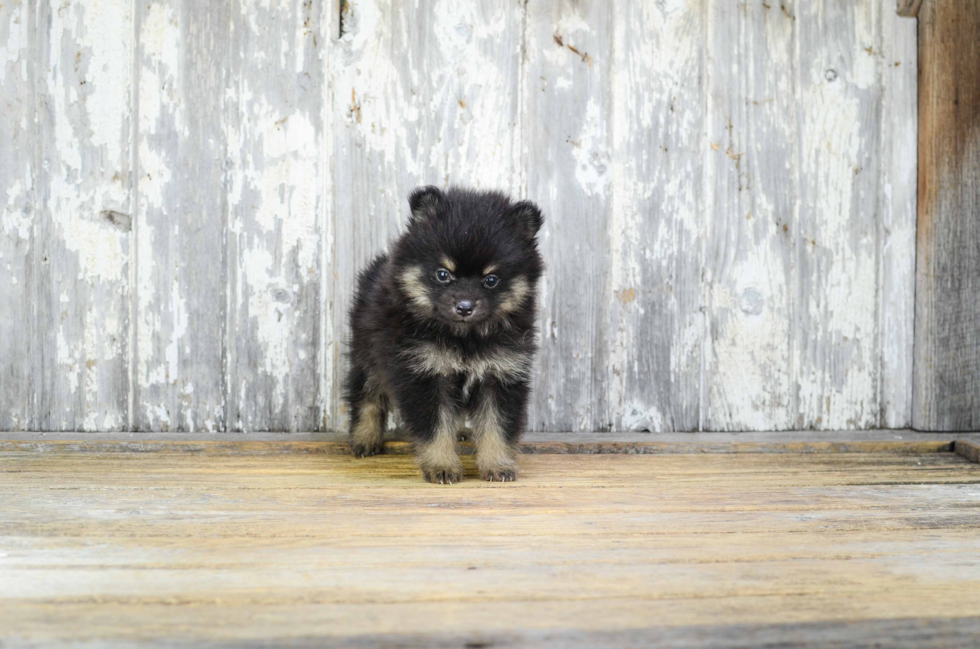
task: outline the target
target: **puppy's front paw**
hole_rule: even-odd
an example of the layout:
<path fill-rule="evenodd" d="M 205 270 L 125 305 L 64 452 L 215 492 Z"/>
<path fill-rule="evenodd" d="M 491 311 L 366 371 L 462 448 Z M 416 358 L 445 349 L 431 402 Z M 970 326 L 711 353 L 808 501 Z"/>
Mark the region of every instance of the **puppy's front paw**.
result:
<path fill-rule="evenodd" d="M 496 481 L 503 482 L 516 481 L 518 473 L 518 468 L 514 465 L 506 465 L 502 466 L 488 467 L 481 468 L 480 473 L 481 479 L 492 482 Z"/>
<path fill-rule="evenodd" d="M 350 450 L 352 455 L 359 458 L 382 454 L 384 451 L 384 445 L 382 440 L 366 442 L 352 439 L 350 442 Z"/>
<path fill-rule="evenodd" d="M 440 484 L 452 484 L 461 482 L 462 478 L 462 467 L 456 467 L 428 468 L 424 467 L 422 469 L 424 479 L 429 483 Z"/>

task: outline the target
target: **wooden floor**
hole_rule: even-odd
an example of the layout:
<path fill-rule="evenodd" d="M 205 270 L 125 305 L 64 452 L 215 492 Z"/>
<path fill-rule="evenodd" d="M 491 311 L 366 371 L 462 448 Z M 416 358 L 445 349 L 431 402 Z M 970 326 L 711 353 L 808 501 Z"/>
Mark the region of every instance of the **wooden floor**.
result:
<path fill-rule="evenodd" d="M 0 647 L 63 645 L 75 641 L 92 646 L 437 646 L 454 647 L 557 646 L 891 646 L 930 647 L 976 646 L 980 643 L 980 466 L 938 445 L 922 445 L 928 452 L 624 455 L 525 455 L 519 482 L 490 484 L 477 480 L 471 456 L 465 458 L 468 480 L 451 487 L 423 483 L 409 456 L 393 455 L 364 460 L 278 449 L 276 453 L 102 452 L 15 450 L 0 451 Z"/>

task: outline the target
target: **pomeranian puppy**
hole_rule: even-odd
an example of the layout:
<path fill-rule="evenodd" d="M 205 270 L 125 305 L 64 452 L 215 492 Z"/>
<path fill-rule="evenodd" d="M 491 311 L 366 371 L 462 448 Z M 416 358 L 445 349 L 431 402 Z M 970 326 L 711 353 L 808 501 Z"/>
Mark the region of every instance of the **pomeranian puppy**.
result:
<path fill-rule="evenodd" d="M 444 192 L 433 186 L 417 188 L 409 198 L 411 214 L 406 232 L 394 242 L 390 254 L 380 254 L 359 276 L 357 293 L 351 312 L 351 363 L 344 393 L 350 411 L 350 450 L 358 458 L 381 453 L 388 412 L 396 407 L 414 444 L 416 458 L 426 482 L 451 485 L 462 480 L 462 464 L 457 452 L 457 436 L 465 419 L 471 422 L 480 478 L 490 481 L 513 481 L 518 476 L 517 443 L 525 425 L 533 358 L 535 353 L 536 286 L 544 268 L 535 237 L 544 220 L 540 211 L 531 201 L 513 202 L 501 193 L 452 188 Z"/>

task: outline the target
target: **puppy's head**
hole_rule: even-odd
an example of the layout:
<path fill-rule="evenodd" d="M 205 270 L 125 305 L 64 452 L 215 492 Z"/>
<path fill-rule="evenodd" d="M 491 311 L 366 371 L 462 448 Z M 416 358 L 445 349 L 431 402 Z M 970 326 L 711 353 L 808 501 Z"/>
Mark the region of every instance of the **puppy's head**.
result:
<path fill-rule="evenodd" d="M 416 317 L 441 323 L 457 334 L 490 330 L 490 326 L 524 314 L 533 318 L 535 285 L 542 272 L 542 262 L 537 249 L 535 237 L 544 220 L 540 211 L 533 203 L 525 201 L 514 203 L 500 193 L 474 191 L 452 188 L 445 192 L 431 186 L 416 189 L 410 197 L 411 217 L 406 233 L 399 239 L 393 251 L 398 283 L 407 301 L 408 308 Z"/>

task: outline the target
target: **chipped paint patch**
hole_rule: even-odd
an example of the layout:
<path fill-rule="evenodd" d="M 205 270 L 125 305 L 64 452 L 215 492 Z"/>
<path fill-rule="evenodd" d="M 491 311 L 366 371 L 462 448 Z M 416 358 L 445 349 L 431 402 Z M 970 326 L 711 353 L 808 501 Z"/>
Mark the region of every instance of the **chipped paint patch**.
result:
<path fill-rule="evenodd" d="M 586 104 L 581 130 L 571 143 L 571 153 L 576 163 L 575 174 L 579 185 L 587 195 L 605 196 L 610 182 L 609 169 L 609 154 L 607 148 L 606 120 L 600 109 L 599 100 L 591 96 Z"/>
<path fill-rule="evenodd" d="M 657 432 L 670 429 L 670 425 L 659 411 L 654 407 L 636 403 L 625 404 L 622 416 L 622 431 L 647 432 Z"/>

